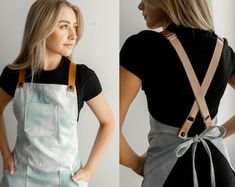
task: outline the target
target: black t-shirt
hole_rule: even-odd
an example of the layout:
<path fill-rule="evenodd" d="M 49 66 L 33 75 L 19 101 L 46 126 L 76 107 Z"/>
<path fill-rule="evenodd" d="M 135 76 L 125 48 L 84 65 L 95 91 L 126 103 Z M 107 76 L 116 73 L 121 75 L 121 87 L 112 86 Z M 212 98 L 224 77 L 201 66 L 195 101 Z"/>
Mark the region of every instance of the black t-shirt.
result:
<path fill-rule="evenodd" d="M 101 85 L 94 71 L 90 69 L 85 65 L 81 64 L 77 64 L 76 71 L 76 88 L 77 92 L 78 110 L 78 114 L 83 106 L 85 100 L 86 101 L 87 101 L 98 95 L 102 90 Z M 35 75 L 34 80 L 35 83 L 56 84 L 67 85 L 68 83 L 68 77 L 70 60 L 65 57 L 63 57 L 59 65 L 56 69 L 48 71 L 42 70 L 39 74 Z M 18 81 L 19 74 L 19 70 L 12 70 L 10 69 L 6 66 L 3 71 L 0 78 L 0 86 L 5 92 L 13 97 L 15 92 Z M 27 69 L 25 79 L 26 82 L 31 82 L 31 70 Z"/>
<path fill-rule="evenodd" d="M 120 65 L 125 68 L 140 78 L 142 82 L 142 86 L 147 98 L 148 109 L 151 115 L 157 120 L 166 124 L 177 127 L 181 127 L 189 112 L 195 99 L 185 71 L 177 54 L 168 40 L 160 33 L 153 31 L 143 31 L 128 38 L 122 47 L 120 54 Z M 172 24 L 166 29 L 175 33 L 182 44 L 189 58 L 200 83 L 202 83 L 213 54 L 217 37 L 214 32 L 212 32 L 196 29 L 188 28 Z M 218 68 L 207 93 L 205 98 L 212 118 L 216 117 L 220 100 L 225 90 L 228 80 L 235 71 L 235 56 L 233 50 L 229 47 L 226 38 Z M 203 122 L 199 111 L 195 123 L 191 129 L 193 134 L 201 132 L 204 128 Z"/>

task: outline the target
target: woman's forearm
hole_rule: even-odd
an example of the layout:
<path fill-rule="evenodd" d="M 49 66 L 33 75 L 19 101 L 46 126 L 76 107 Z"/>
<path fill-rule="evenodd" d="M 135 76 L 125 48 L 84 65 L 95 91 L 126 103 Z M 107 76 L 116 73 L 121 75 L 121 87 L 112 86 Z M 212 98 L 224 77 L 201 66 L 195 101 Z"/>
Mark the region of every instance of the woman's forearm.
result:
<path fill-rule="evenodd" d="M 124 120 L 131 104 L 135 98 L 140 89 L 141 85 L 141 80 L 135 75 L 130 72 L 126 69 L 124 67 L 120 66 L 120 94 L 119 117 L 120 129 L 119 127 L 120 134 L 119 139 L 120 137 L 120 164 L 121 164 L 130 168 L 134 170 L 134 171 L 138 170 L 138 166 L 140 162 L 141 158 L 134 151 L 130 146 L 123 135 L 122 131 L 124 123 Z"/>
<path fill-rule="evenodd" d="M 107 147 L 110 142 L 113 135 L 114 125 L 114 124 L 113 120 L 109 120 L 111 121 L 101 124 L 99 129 L 93 146 L 87 162 L 85 166 L 85 168 L 89 170 L 91 172 L 93 172 L 96 166 L 103 155 Z"/>
<path fill-rule="evenodd" d="M 226 138 L 234 134 L 235 134 L 235 115 L 232 117 L 222 125 L 225 127 L 226 131 L 225 137 L 223 138 Z"/>
<path fill-rule="evenodd" d="M 140 157 L 137 155 L 127 142 L 124 137 L 122 133 L 120 131 L 120 137 L 119 135 L 120 141 L 120 164 L 121 164 L 134 170 L 134 168 L 136 168 L 139 162 Z"/>
<path fill-rule="evenodd" d="M 12 99 L 12 97 L 5 92 L 1 87 L 0 89 L 0 150 L 3 157 L 8 157 L 10 153 L 9 145 L 8 144 L 6 131 L 5 127 L 4 118 L 4 112 L 5 108 Z"/>
<path fill-rule="evenodd" d="M 11 154 L 8 143 L 7 138 L 5 126 L 4 121 L 3 113 L 0 113 L 0 150 L 3 157 L 6 157 L 10 155 L 8 154 Z"/>

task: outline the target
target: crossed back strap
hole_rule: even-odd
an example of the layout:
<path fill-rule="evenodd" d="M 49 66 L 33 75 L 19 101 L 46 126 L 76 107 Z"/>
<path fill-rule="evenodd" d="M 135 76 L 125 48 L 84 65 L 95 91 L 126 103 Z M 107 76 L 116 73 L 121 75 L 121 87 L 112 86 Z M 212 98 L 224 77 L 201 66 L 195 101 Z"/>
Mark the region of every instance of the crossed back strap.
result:
<path fill-rule="evenodd" d="M 70 62 L 69 72 L 68 79 L 68 83 L 67 90 L 73 92 L 75 88 L 76 74 L 76 64 L 72 62 Z M 24 83 L 25 83 L 25 79 L 26 69 L 20 69 L 19 72 L 18 83 L 19 87 L 23 87 Z"/>
<path fill-rule="evenodd" d="M 180 131 L 178 136 L 181 138 L 187 138 L 187 134 L 189 130 L 194 122 L 197 114 L 199 110 L 203 118 L 204 123 L 206 127 L 210 127 L 212 123 L 212 122 L 207 105 L 205 100 L 205 96 L 208 89 L 218 66 L 223 47 L 223 39 L 218 37 L 217 38 L 216 46 L 208 69 L 202 84 L 200 87 L 200 85 L 197 78 L 189 59 L 185 51 L 180 42 L 175 34 L 169 31 L 165 30 L 166 31 L 161 32 L 170 42 L 176 51 L 182 63 L 189 80 L 191 86 L 195 97 L 196 99 L 187 118 L 186 119 Z"/>

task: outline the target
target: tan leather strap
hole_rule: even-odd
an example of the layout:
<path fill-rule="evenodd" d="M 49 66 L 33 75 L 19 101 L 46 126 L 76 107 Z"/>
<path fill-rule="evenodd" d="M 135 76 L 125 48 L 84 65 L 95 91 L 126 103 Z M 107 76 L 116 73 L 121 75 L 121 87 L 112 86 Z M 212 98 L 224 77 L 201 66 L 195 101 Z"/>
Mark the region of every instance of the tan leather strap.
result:
<path fill-rule="evenodd" d="M 25 83 L 25 79 L 26 69 L 20 69 L 19 71 L 18 84 L 19 87 L 23 87 L 24 83 Z"/>
<path fill-rule="evenodd" d="M 204 79 L 201 87 L 205 96 L 206 93 L 209 87 L 215 73 L 218 66 L 219 62 L 223 47 L 223 39 L 222 39 L 218 37 L 217 40 L 217 41 L 213 56 L 212 57 L 211 62 L 207 71 L 206 75 Z M 187 138 L 187 134 L 198 112 L 198 106 L 196 102 L 197 101 L 195 101 L 191 110 L 180 131 L 179 136 L 179 137 L 183 137 L 182 138 L 186 136 Z M 194 119 L 193 120 L 188 120 L 188 118 L 190 119 Z"/>
<path fill-rule="evenodd" d="M 72 62 L 70 62 L 69 73 L 68 81 L 68 85 L 67 90 L 73 92 L 75 88 L 76 73 L 76 64 Z"/>
<path fill-rule="evenodd" d="M 205 99 L 204 97 L 208 89 L 213 77 L 218 65 L 218 64 L 221 54 L 223 46 L 223 40 L 217 38 L 217 42 L 216 46 L 210 65 L 208 69 L 202 85 L 202 88 L 200 85 L 186 53 L 183 48 L 181 44 L 174 33 L 170 32 L 166 30 L 161 33 L 168 39 L 175 49 L 183 65 L 190 82 L 190 84 L 193 90 L 196 100 L 194 103 L 192 108 L 187 118 L 180 131 L 179 136 L 179 137 L 184 138 L 186 138 L 189 130 L 194 121 L 199 109 L 204 120 L 205 125 L 208 127 L 212 124 L 208 108 L 206 104 Z"/>
<path fill-rule="evenodd" d="M 202 116 L 205 122 L 206 121 L 210 120 L 210 117 L 208 109 L 205 101 L 203 92 L 202 91 L 199 83 L 196 76 L 189 59 L 184 49 L 174 33 L 173 34 L 169 34 L 165 35 L 173 46 L 177 53 L 181 61 L 189 80 L 191 86 L 195 97 L 200 110 Z M 169 38 L 167 37 L 170 36 Z"/>

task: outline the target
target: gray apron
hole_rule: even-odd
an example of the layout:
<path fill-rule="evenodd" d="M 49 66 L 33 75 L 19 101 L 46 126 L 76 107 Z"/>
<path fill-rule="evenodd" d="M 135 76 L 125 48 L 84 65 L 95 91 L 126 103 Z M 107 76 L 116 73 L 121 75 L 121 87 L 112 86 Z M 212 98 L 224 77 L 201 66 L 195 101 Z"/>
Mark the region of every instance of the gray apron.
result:
<path fill-rule="evenodd" d="M 147 159 L 144 168 L 144 179 L 141 187 L 162 187 L 178 159 L 180 157 L 184 155 L 188 149 L 192 146 L 192 155 L 193 181 L 194 187 L 199 187 L 195 165 L 195 155 L 198 143 L 201 142 L 209 157 L 210 161 L 210 169 L 211 173 L 210 177 L 211 181 L 211 187 L 216 187 L 213 163 L 210 148 L 205 140 L 207 140 L 214 144 L 217 148 L 225 157 L 232 168 L 226 148 L 223 142 L 223 137 L 226 131 L 224 127 L 220 126 L 216 126 L 216 119 L 212 120 L 204 97 L 209 87 L 219 63 L 219 60 L 222 52 L 223 44 L 223 39 L 218 37 L 212 59 L 204 79 L 201 85 L 199 83 L 196 76 L 189 59 L 183 47 L 175 34 L 166 30 L 161 33 L 172 45 L 177 53 L 179 58 L 181 61 L 189 80 L 193 92 L 196 99 L 191 109 L 189 114 L 181 128 L 173 127 L 159 122 L 150 115 L 150 121 L 151 129 L 148 137 L 150 145 L 147 152 Z M 194 122 L 199 110 L 206 128 L 202 133 L 193 137 L 188 137 L 187 134 Z"/>
<path fill-rule="evenodd" d="M 74 81 L 76 65 L 71 62 L 70 67 L 73 67 L 69 74 L 74 76 L 72 81 L 74 85 L 64 85 L 50 84 L 24 83 L 24 77 L 25 71 L 20 73 L 18 86 L 17 87 L 13 101 L 13 108 L 18 123 L 17 128 L 17 137 L 16 144 L 13 151 L 13 155 L 15 166 L 15 171 L 14 175 L 10 175 L 8 170 L 5 170 L 0 186 L 1 187 L 87 187 L 88 184 L 84 181 L 80 180 L 75 183 L 71 178 L 75 173 L 75 172 L 81 168 L 81 164 L 78 149 L 77 120 L 78 113 L 77 104 L 77 95 Z"/>
<path fill-rule="evenodd" d="M 211 165 L 211 178 L 213 184 L 214 182 L 214 176 L 213 167 L 210 150 L 208 145 L 205 140 L 211 141 L 224 156 L 228 161 L 232 169 L 232 166 L 226 148 L 224 144 L 223 137 L 225 130 L 222 126 L 216 126 L 216 119 L 212 120 L 213 124 L 212 127 L 208 128 L 199 135 L 197 135 L 194 137 L 189 137 L 185 139 L 179 138 L 178 135 L 180 128 L 170 126 L 159 122 L 150 115 L 150 131 L 148 137 L 149 143 L 149 147 L 147 153 L 147 159 L 144 166 L 144 179 L 141 187 L 162 187 L 171 171 L 177 161 L 179 157 L 183 156 L 186 151 L 192 146 L 192 150 L 194 181 L 194 186 L 198 186 L 196 172 L 194 163 L 195 157 L 195 152 L 197 148 L 197 143 L 202 142 L 204 147 L 208 154 L 210 159 Z"/>

